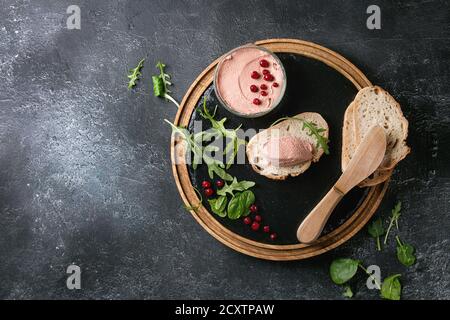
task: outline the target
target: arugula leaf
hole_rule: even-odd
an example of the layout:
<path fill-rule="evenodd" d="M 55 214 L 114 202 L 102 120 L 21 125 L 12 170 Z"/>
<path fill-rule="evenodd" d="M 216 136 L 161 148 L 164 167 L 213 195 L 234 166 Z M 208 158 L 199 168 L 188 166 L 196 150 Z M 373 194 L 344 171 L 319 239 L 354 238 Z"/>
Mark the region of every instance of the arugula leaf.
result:
<path fill-rule="evenodd" d="M 246 140 L 238 138 L 237 131 L 239 130 L 240 126 L 234 130 L 230 129 L 226 129 L 224 125 L 227 119 L 228 118 L 223 118 L 219 121 L 214 119 L 217 109 L 217 105 L 214 109 L 213 113 L 210 113 L 206 105 L 206 96 L 203 101 L 203 108 L 198 110 L 199 114 L 205 119 L 210 121 L 212 128 L 216 133 L 216 138 L 222 138 L 228 141 L 224 150 L 224 153 L 227 159 L 226 162 L 226 169 L 229 169 L 234 162 L 234 160 L 239 151 L 239 147 L 246 144 Z"/>
<path fill-rule="evenodd" d="M 415 263 L 416 259 L 414 252 L 415 250 L 413 246 L 406 243 L 402 242 L 398 236 L 396 236 L 397 246 L 397 257 L 400 262 L 404 265 L 408 267 L 413 265 Z"/>
<path fill-rule="evenodd" d="M 225 195 L 228 193 L 232 195 L 233 197 L 233 192 L 238 191 L 243 191 L 248 189 L 254 186 L 255 184 L 254 182 L 250 181 L 245 181 L 245 180 L 238 182 L 235 176 L 232 180 L 231 184 L 229 184 L 225 182 L 225 185 L 220 189 L 217 192 L 218 195 Z"/>
<path fill-rule="evenodd" d="M 179 106 L 178 102 L 168 94 L 172 92 L 167 88 L 173 84 L 170 81 L 171 78 L 170 75 L 164 72 L 164 67 L 165 69 L 166 65 L 160 62 L 158 62 L 155 67 L 159 69 L 160 74 L 152 76 L 153 88 L 153 89 L 155 96 L 164 98 L 169 101 L 173 102 L 178 108 Z"/>
<path fill-rule="evenodd" d="M 389 224 L 384 240 L 384 244 L 388 243 L 387 242 L 388 237 L 392 227 L 393 227 L 394 224 L 394 222 L 398 231 L 398 220 L 401 214 L 401 203 L 399 200 L 392 210 L 391 216 Z"/>
<path fill-rule="evenodd" d="M 209 158 L 205 158 L 205 155 L 204 158 L 208 168 L 208 174 L 211 179 L 213 179 L 214 175 L 215 174 L 225 181 L 230 181 L 234 178 L 224 170 L 224 164 L 220 161 Z"/>
<path fill-rule="evenodd" d="M 380 235 L 381 237 L 385 232 L 381 218 L 378 218 L 371 223 L 368 228 L 368 231 L 371 236 L 376 239 L 377 249 L 379 251 L 381 251 Z"/>
<path fill-rule="evenodd" d="M 208 201 L 211 207 L 211 210 L 216 214 L 221 217 L 225 217 L 227 214 L 226 210 L 227 204 L 227 197 L 225 196 L 221 196 L 215 199 L 208 199 Z"/>
<path fill-rule="evenodd" d="M 132 69 L 129 70 L 130 74 L 126 76 L 130 79 L 128 83 L 128 89 L 130 89 L 136 85 L 136 81 L 138 80 L 141 75 L 141 73 L 140 71 L 143 66 L 145 59 L 141 59 L 136 67 Z"/>
<path fill-rule="evenodd" d="M 280 122 L 286 120 L 297 120 L 302 122 L 303 124 L 302 130 L 309 129 L 309 132 L 306 133 L 310 136 L 314 136 L 317 140 L 316 144 L 316 148 L 322 148 L 322 149 L 326 155 L 330 154 L 328 145 L 329 139 L 321 134 L 321 133 L 326 131 L 327 130 L 323 128 L 319 128 L 315 123 L 305 120 L 294 117 L 284 117 L 277 120 L 271 124 L 271 127 Z"/>
<path fill-rule="evenodd" d="M 250 207 L 255 201 L 255 197 L 254 193 L 250 190 L 246 190 L 241 193 L 240 198 L 241 202 L 243 203 L 244 211 L 242 215 L 243 216 L 248 216 L 250 213 Z"/>
<path fill-rule="evenodd" d="M 229 218 L 233 220 L 237 219 L 243 215 L 244 209 L 243 203 L 240 198 L 241 195 L 242 194 L 238 193 L 234 196 L 233 196 L 228 205 L 227 211 L 228 215 L 228 219 Z"/>
<path fill-rule="evenodd" d="M 348 298 L 352 298 L 353 296 L 354 295 L 352 290 L 350 286 L 346 285 L 345 287 L 344 285 L 344 290 L 342 294 L 344 297 Z"/>
<path fill-rule="evenodd" d="M 331 263 L 329 271 L 330 272 L 330 276 L 333 282 L 340 285 L 345 283 L 351 279 L 357 272 L 360 261 L 352 259 L 346 258 L 340 258 L 336 259 Z"/>
<path fill-rule="evenodd" d="M 384 280 L 381 287 L 381 291 L 380 293 L 382 298 L 392 300 L 400 300 L 402 287 L 399 279 L 401 275 L 400 274 L 396 274 L 390 276 L 385 279 Z"/>

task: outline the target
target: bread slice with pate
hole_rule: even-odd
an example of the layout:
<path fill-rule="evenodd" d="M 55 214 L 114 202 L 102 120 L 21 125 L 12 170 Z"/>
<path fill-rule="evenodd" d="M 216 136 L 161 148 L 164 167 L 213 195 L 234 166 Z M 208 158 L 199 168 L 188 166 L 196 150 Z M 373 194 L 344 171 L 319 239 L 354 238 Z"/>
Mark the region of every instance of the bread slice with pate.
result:
<path fill-rule="evenodd" d="M 285 120 L 274 125 L 269 128 L 262 131 L 252 137 L 247 145 L 246 152 L 249 161 L 253 169 L 258 173 L 271 179 L 278 180 L 284 180 L 290 176 L 294 177 L 299 175 L 306 171 L 310 166 L 312 162 L 318 162 L 324 151 L 322 148 L 317 146 L 317 141 L 315 135 L 312 135 L 308 128 L 303 127 L 303 120 L 313 124 L 318 128 L 324 129 L 320 134 L 328 140 L 329 130 L 327 123 L 320 114 L 312 112 L 305 112 Z M 265 155 L 264 148 L 271 139 L 275 138 L 279 139 L 284 137 L 294 137 L 306 143 L 310 149 L 311 155 L 311 159 L 294 165 L 286 166 L 281 166 Z"/>

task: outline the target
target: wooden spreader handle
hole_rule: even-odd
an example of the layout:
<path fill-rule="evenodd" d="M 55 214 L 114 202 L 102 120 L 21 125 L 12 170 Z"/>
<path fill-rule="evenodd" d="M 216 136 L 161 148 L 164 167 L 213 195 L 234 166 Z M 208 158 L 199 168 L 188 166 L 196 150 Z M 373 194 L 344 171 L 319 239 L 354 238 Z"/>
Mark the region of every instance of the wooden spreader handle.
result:
<path fill-rule="evenodd" d="M 325 196 L 308 215 L 303 221 L 297 231 L 297 237 L 300 242 L 305 243 L 310 243 L 314 241 L 318 238 L 322 231 L 329 217 L 333 211 L 336 206 L 342 198 L 344 194 L 333 186 Z"/>

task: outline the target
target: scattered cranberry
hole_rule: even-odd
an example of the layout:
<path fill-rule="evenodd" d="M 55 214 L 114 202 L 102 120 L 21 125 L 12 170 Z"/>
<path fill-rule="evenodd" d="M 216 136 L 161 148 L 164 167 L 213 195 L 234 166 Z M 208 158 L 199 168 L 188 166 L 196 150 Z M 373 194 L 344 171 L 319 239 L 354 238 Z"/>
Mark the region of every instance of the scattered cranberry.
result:
<path fill-rule="evenodd" d="M 243 221 L 245 223 L 243 224 L 249 225 L 253 222 L 252 221 L 250 217 L 245 217 Z"/>
<path fill-rule="evenodd" d="M 261 222 L 262 221 L 262 217 L 259 215 L 255 215 L 254 220 L 257 222 Z"/>
<path fill-rule="evenodd" d="M 263 75 L 270 74 L 270 71 L 268 69 L 264 69 L 262 72 Z"/>
<path fill-rule="evenodd" d="M 259 229 L 260 225 L 258 222 L 253 222 L 251 226 L 252 230 L 257 231 Z"/>
<path fill-rule="evenodd" d="M 265 59 L 261 59 L 259 63 L 261 67 L 266 68 L 269 66 L 269 62 L 266 60 Z"/>
<path fill-rule="evenodd" d="M 251 78 L 255 79 L 259 79 L 260 75 L 257 71 L 253 71 L 251 74 Z"/>
<path fill-rule="evenodd" d="M 220 188 L 222 188 L 224 185 L 224 181 L 222 180 L 217 180 L 216 182 L 216 186 Z"/>
<path fill-rule="evenodd" d="M 251 209 L 249 210 L 253 213 L 256 213 L 258 211 L 258 207 L 254 204 L 252 204 L 249 209 Z"/>
<path fill-rule="evenodd" d="M 276 233 L 272 233 L 271 235 L 270 233 L 270 238 L 271 240 L 275 240 L 277 238 L 277 234 Z"/>
<path fill-rule="evenodd" d="M 266 86 L 268 85 L 262 84 L 261 83 L 260 89 L 263 90 L 267 90 L 268 87 Z"/>
<path fill-rule="evenodd" d="M 201 184 L 204 189 L 210 188 L 211 187 L 211 183 L 210 182 L 205 180 L 206 181 L 201 182 L 203 183 Z"/>
<path fill-rule="evenodd" d="M 264 232 L 266 233 L 270 232 L 270 227 L 268 226 L 264 226 L 263 229 Z"/>
<path fill-rule="evenodd" d="M 253 104 L 258 105 L 262 104 L 261 103 L 261 100 L 257 98 L 253 99 Z"/>
<path fill-rule="evenodd" d="M 268 92 L 266 91 L 261 91 L 261 95 L 263 96 L 267 96 L 268 94 Z"/>
<path fill-rule="evenodd" d="M 264 75 L 264 80 L 269 81 L 273 81 L 274 79 L 274 78 L 271 74 L 268 74 Z"/>
<path fill-rule="evenodd" d="M 208 197 L 212 196 L 214 194 L 214 190 L 210 188 L 206 188 L 204 191 L 205 195 Z"/>
<path fill-rule="evenodd" d="M 275 88 L 279 86 L 280 85 L 276 82 L 274 82 L 273 84 L 273 88 L 274 86 Z"/>
<path fill-rule="evenodd" d="M 251 85 L 250 87 L 250 91 L 253 92 L 258 92 L 258 87 L 255 85 Z"/>

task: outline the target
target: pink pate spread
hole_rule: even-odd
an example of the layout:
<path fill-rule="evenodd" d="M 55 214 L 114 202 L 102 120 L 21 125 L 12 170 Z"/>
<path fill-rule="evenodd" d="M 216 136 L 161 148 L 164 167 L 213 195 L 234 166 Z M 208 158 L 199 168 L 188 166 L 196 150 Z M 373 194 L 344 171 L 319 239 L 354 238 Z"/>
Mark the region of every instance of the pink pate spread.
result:
<path fill-rule="evenodd" d="M 263 145 L 262 154 L 272 164 L 281 167 L 292 166 L 312 160 L 313 154 L 313 149 L 310 143 L 294 136 L 284 136 L 277 138 L 272 137 Z"/>
<path fill-rule="evenodd" d="M 218 71 L 216 82 L 217 89 L 222 99 L 226 103 L 228 107 L 239 113 L 246 114 L 252 114 L 262 112 L 272 108 L 274 103 L 280 98 L 281 90 L 284 84 L 285 78 L 282 68 L 271 54 L 254 47 L 243 47 L 234 51 L 229 55 L 225 57 Z"/>

